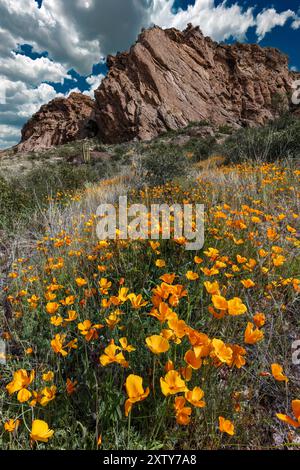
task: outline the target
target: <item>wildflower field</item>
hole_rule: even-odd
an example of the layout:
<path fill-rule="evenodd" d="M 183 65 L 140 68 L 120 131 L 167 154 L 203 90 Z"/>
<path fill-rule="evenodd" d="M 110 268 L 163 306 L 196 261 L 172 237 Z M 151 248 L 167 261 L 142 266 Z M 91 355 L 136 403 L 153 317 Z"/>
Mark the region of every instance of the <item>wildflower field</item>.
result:
<path fill-rule="evenodd" d="M 5 290 L 5 310 L 2 320 L 2 337 L 6 345 L 6 363 L 1 364 L 0 391 L 0 447 L 4 449 L 247 449 L 295 448 L 300 443 L 300 368 L 292 362 L 292 343 L 300 339 L 299 294 L 299 170 L 289 160 L 280 163 L 240 164 L 195 170 L 193 177 L 175 179 L 160 186 L 134 187 L 134 177 L 116 177 L 68 194 L 52 197 L 44 211 L 44 231 L 34 245 L 17 253 L 11 265 Z M 185 250 L 186 240 L 132 240 L 98 241 L 96 233 L 96 207 L 102 201 L 114 202 L 125 193 L 130 202 L 154 203 L 203 203 L 205 207 L 205 245 L 197 252 Z"/>

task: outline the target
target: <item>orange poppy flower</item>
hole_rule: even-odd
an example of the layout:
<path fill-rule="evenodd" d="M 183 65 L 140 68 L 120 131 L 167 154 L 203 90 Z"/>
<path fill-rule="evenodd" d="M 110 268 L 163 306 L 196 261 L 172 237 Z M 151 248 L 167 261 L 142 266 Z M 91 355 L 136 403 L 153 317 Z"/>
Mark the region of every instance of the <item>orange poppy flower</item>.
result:
<path fill-rule="evenodd" d="M 201 408 L 205 407 L 205 401 L 201 400 L 204 396 L 204 391 L 199 387 L 194 387 L 193 390 L 185 392 L 185 397 L 189 403 L 196 407 Z"/>
<path fill-rule="evenodd" d="M 167 303 L 163 302 L 160 302 L 157 310 L 157 308 L 152 309 L 150 313 L 148 314 L 156 318 L 162 323 L 163 323 L 171 319 L 177 318 L 176 317 L 176 313 L 169 307 Z"/>
<path fill-rule="evenodd" d="M 253 323 L 249 322 L 248 322 L 244 335 L 244 340 L 246 344 L 255 344 L 260 341 L 264 338 L 264 334 L 263 331 L 262 331 L 257 328 L 258 329 L 254 329 L 254 327 Z"/>
<path fill-rule="evenodd" d="M 161 276 L 160 275 L 160 280 L 161 280 L 166 283 L 169 284 L 173 284 L 174 280 L 175 280 L 176 274 L 174 273 L 170 274 L 165 274 Z"/>
<path fill-rule="evenodd" d="M 125 385 L 128 398 L 125 403 L 125 413 L 126 417 L 131 411 L 133 404 L 144 400 L 150 394 L 150 390 L 148 386 L 145 391 L 142 384 L 143 380 L 142 377 L 132 374 L 127 377 Z"/>
<path fill-rule="evenodd" d="M 287 415 L 278 413 L 276 414 L 277 418 L 286 423 L 296 428 L 299 428 L 300 426 L 300 400 L 293 400 L 292 403 L 292 407 L 293 413 L 296 419 L 296 420 L 291 418 Z"/>
<path fill-rule="evenodd" d="M 187 407 L 185 406 L 186 402 L 186 400 L 184 397 L 180 396 L 175 398 L 175 401 L 174 405 L 176 417 L 176 422 L 180 425 L 188 425 L 190 421 L 190 417 L 192 413 L 192 411 L 191 407 Z"/>
<path fill-rule="evenodd" d="M 234 425 L 230 420 L 226 420 L 224 417 L 220 416 L 219 419 L 219 430 L 224 433 L 226 433 L 231 436 L 233 436 L 235 433 L 234 429 Z"/>
<path fill-rule="evenodd" d="M 228 346 L 221 340 L 214 338 L 212 341 L 212 349 L 211 356 L 218 359 L 221 363 L 225 363 L 229 365 L 231 364 L 233 356 L 233 352 L 231 348 Z"/>
<path fill-rule="evenodd" d="M 186 352 L 184 358 L 185 362 L 193 369 L 196 370 L 200 368 L 202 364 L 202 360 L 200 356 L 197 357 L 197 356 L 193 350 L 190 350 Z"/>
<path fill-rule="evenodd" d="M 242 285 L 247 289 L 251 288 L 255 286 L 255 282 L 254 282 L 250 279 L 243 279 L 245 280 L 241 280 Z"/>
<path fill-rule="evenodd" d="M 113 363 L 117 363 L 124 367 L 128 367 L 128 362 L 126 361 L 124 356 L 122 352 L 117 352 L 121 350 L 120 349 L 119 347 L 115 345 L 114 341 L 112 340 L 110 344 L 105 348 L 104 353 L 104 354 L 100 356 L 100 361 L 101 365 L 105 367 L 106 366 Z"/>
<path fill-rule="evenodd" d="M 265 315 L 262 313 L 256 313 L 253 318 L 253 320 L 256 326 L 259 328 L 263 327 L 265 325 L 266 319 Z"/>
<path fill-rule="evenodd" d="M 153 336 L 146 338 L 146 343 L 151 352 L 155 354 L 160 354 L 168 351 L 170 347 L 169 341 L 163 337 L 159 335 L 153 335 Z"/>
<path fill-rule="evenodd" d="M 276 363 L 274 363 L 271 365 L 271 369 L 273 377 L 278 381 L 283 381 L 288 382 L 289 380 L 287 376 L 283 373 L 283 367 L 280 365 Z"/>
<path fill-rule="evenodd" d="M 246 354 L 246 350 L 242 347 L 236 344 L 228 345 L 232 350 L 232 354 L 233 353 L 231 362 L 228 364 L 230 367 L 234 367 L 235 366 L 239 369 L 245 365 L 246 361 L 244 357 Z"/>
<path fill-rule="evenodd" d="M 179 393 L 184 392 L 188 390 L 184 381 L 180 376 L 178 372 L 174 370 L 170 370 L 165 376 L 160 378 L 160 382 L 162 393 L 166 396 Z"/>
<path fill-rule="evenodd" d="M 242 315 L 243 314 L 247 311 L 247 307 L 243 304 L 240 298 L 235 297 L 235 298 L 232 299 L 228 301 L 228 314 L 234 316 Z"/>

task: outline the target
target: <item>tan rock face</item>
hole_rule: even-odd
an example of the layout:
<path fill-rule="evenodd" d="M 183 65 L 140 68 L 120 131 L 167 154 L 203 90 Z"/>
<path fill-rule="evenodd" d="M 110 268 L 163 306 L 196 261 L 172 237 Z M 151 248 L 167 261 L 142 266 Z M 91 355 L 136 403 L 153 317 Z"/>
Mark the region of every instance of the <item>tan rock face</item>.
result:
<path fill-rule="evenodd" d="M 17 147 L 17 151 L 27 152 L 28 151 L 46 149 L 56 145 L 63 144 L 77 139 L 81 139 L 94 136 L 97 132 L 97 127 L 93 119 L 95 102 L 91 98 L 80 93 L 73 93 L 67 98 L 58 98 L 43 106 L 40 109 L 25 125 L 22 130 L 22 138 L 20 143 Z"/>
<path fill-rule="evenodd" d="M 248 44 L 222 45 L 204 37 L 199 28 L 188 27 L 183 33 L 175 29 L 163 30 L 157 27 L 144 31 L 129 52 L 108 58 L 109 73 L 95 93 L 96 101 L 96 118 L 101 138 L 106 142 L 114 143 L 135 138 L 150 139 L 167 130 L 181 128 L 193 121 L 208 120 L 215 124 L 229 123 L 238 126 L 252 126 L 262 124 L 274 116 L 273 97 L 280 94 L 286 97 L 290 93 L 293 75 L 288 69 L 288 58 L 277 50 Z"/>

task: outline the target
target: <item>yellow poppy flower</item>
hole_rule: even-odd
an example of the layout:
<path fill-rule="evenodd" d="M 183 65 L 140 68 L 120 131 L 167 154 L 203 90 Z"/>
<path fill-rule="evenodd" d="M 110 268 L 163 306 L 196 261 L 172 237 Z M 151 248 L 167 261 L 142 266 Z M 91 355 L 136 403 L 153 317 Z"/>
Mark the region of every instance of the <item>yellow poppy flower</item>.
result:
<path fill-rule="evenodd" d="M 32 428 L 30 436 L 33 441 L 38 441 L 46 443 L 53 436 L 54 432 L 55 431 L 51 430 L 46 422 L 41 420 L 34 420 L 32 423 Z"/>
<path fill-rule="evenodd" d="M 170 347 L 169 341 L 163 337 L 159 335 L 154 335 L 146 338 L 146 343 L 151 352 L 155 354 L 160 354 L 168 351 Z"/>
<path fill-rule="evenodd" d="M 67 351 L 65 351 L 64 347 L 64 343 L 66 336 L 66 335 L 61 334 L 57 334 L 54 339 L 51 340 L 51 346 L 53 350 L 56 354 L 60 354 L 63 356 L 67 356 Z"/>
<path fill-rule="evenodd" d="M 128 367 L 128 362 L 126 361 L 124 356 L 122 352 L 117 352 L 121 350 L 120 349 L 119 347 L 115 345 L 114 341 L 112 340 L 110 344 L 105 348 L 104 353 L 104 354 L 100 356 L 100 361 L 101 365 L 105 367 L 106 366 L 113 363 L 117 363 L 123 366 L 124 367 Z"/>
<path fill-rule="evenodd" d="M 229 300 L 228 303 L 228 314 L 234 316 L 242 315 L 243 314 L 247 311 L 247 307 L 243 304 L 240 298 L 235 297 L 235 298 Z"/>
<path fill-rule="evenodd" d="M 48 372 L 43 374 L 42 376 L 42 380 L 46 382 L 52 382 L 54 378 L 54 373 L 52 371 L 48 371 Z"/>
<path fill-rule="evenodd" d="M 220 296 L 220 291 L 219 284 L 217 281 L 213 282 L 205 281 L 204 284 L 204 286 L 208 294 Z"/>
<path fill-rule="evenodd" d="M 57 388 L 54 384 L 53 386 L 44 388 L 41 393 L 42 396 L 40 400 L 40 403 L 42 406 L 46 406 L 49 402 L 55 399 Z"/>
<path fill-rule="evenodd" d="M 142 307 L 147 305 L 148 302 L 143 299 L 141 294 L 137 295 L 136 295 L 133 293 L 132 293 L 128 295 L 128 299 L 130 300 L 131 304 L 134 309 L 138 309 Z"/>
<path fill-rule="evenodd" d="M 75 279 L 75 281 L 78 287 L 82 287 L 86 285 L 87 285 L 87 281 L 84 279 L 79 277 Z"/>
<path fill-rule="evenodd" d="M 166 262 L 162 259 L 157 259 L 155 263 L 156 267 L 162 268 L 166 266 Z"/>
<path fill-rule="evenodd" d="M 124 337 L 119 339 L 119 342 L 121 346 L 122 350 L 129 352 L 129 353 L 132 352 L 136 350 L 133 346 L 128 344 L 128 341 L 126 337 Z"/>
<path fill-rule="evenodd" d="M 191 271 L 188 271 L 186 274 L 186 278 L 191 281 L 195 281 L 195 280 L 199 279 L 199 275 L 195 272 Z"/>
<path fill-rule="evenodd" d="M 6 387 L 6 388 L 10 396 L 16 392 L 18 392 L 17 398 L 19 402 L 23 403 L 28 401 L 31 396 L 31 392 L 26 389 L 31 384 L 34 379 L 35 375 L 35 371 L 33 369 L 28 376 L 27 370 L 21 369 L 14 373 L 13 379 Z"/>

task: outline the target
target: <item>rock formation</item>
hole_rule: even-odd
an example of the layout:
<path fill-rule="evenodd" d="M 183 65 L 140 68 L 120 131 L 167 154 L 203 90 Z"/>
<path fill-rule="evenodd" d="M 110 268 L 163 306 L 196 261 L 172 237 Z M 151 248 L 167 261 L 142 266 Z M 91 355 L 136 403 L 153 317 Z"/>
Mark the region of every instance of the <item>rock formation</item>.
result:
<path fill-rule="evenodd" d="M 204 36 L 198 27 L 194 28 L 190 25 L 183 33 L 175 29 L 164 30 L 156 27 L 143 31 L 129 52 L 108 58 L 109 73 L 95 93 L 96 101 L 96 118 L 101 138 L 108 143 L 129 140 L 133 138 L 150 139 L 164 131 L 184 127 L 193 121 L 208 120 L 215 124 L 222 124 L 226 123 L 238 126 L 253 126 L 262 124 L 274 116 L 273 98 L 282 95 L 286 101 L 291 88 L 292 75 L 288 68 L 288 58 L 276 49 L 247 44 L 239 44 L 229 45 L 219 44 Z"/>
<path fill-rule="evenodd" d="M 93 119 L 95 102 L 89 97 L 80 93 L 71 93 L 68 98 L 56 98 L 47 104 L 42 106 L 38 112 L 26 123 L 22 130 L 22 136 L 20 144 L 17 147 L 17 151 L 24 152 L 33 151 L 49 148 L 56 145 L 63 144 L 78 139 L 95 136 L 97 129 L 95 122 Z"/>
<path fill-rule="evenodd" d="M 109 72 L 95 93 L 95 102 L 86 96 L 74 93 L 67 99 L 57 99 L 42 107 L 23 128 L 20 150 L 29 150 L 43 148 L 94 135 L 96 131 L 104 143 L 115 143 L 137 139 L 149 140 L 167 130 L 185 127 L 191 122 L 205 120 L 215 125 L 228 124 L 236 127 L 261 125 L 276 115 L 276 102 L 280 101 L 287 106 L 291 92 L 291 84 L 298 76 L 288 70 L 288 58 L 277 49 L 261 47 L 255 44 L 238 44 L 231 45 L 219 44 L 204 36 L 199 28 L 189 25 L 185 31 L 155 27 L 142 32 L 137 41 L 128 52 L 108 57 L 107 61 Z"/>

